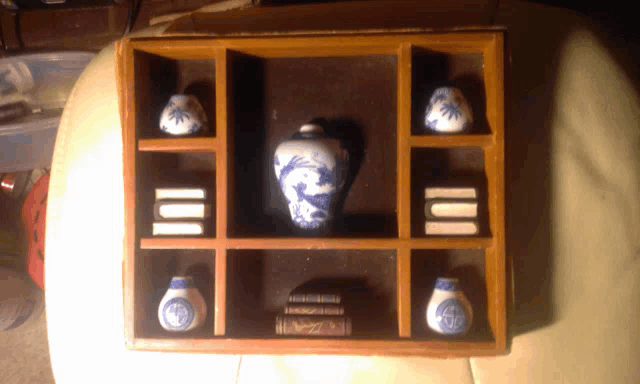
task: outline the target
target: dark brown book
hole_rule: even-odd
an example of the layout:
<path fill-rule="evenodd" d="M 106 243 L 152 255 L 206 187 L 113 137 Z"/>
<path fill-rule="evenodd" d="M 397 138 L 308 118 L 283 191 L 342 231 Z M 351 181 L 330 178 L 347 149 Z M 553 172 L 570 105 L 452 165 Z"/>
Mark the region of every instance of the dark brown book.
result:
<path fill-rule="evenodd" d="M 351 318 L 347 316 L 332 316 L 285 315 L 276 317 L 276 335 L 292 335 L 315 336 L 350 336 L 352 331 Z"/>
<path fill-rule="evenodd" d="M 290 315 L 344 315 L 344 308 L 342 305 L 332 304 L 324 304 L 302 303 L 291 303 L 286 305 L 284 309 L 284 313 Z"/>
<path fill-rule="evenodd" d="M 332 293 L 302 292 L 298 293 L 294 292 L 295 293 L 290 294 L 289 301 L 291 303 L 321 303 L 336 304 L 340 304 L 342 299 L 340 293 Z"/>

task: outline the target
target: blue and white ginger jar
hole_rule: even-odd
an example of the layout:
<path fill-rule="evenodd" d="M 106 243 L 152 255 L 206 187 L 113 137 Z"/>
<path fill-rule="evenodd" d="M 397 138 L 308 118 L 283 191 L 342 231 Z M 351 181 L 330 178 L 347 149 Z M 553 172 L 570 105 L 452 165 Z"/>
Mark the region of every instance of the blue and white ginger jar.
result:
<path fill-rule="evenodd" d="M 467 101 L 460 90 L 454 87 L 440 87 L 435 90 L 431 97 L 426 109 L 424 122 L 426 129 L 442 133 L 455 133 L 469 130 L 473 123 L 473 117 L 472 110 Z"/>
<path fill-rule="evenodd" d="M 459 336 L 466 334 L 471 327 L 473 314 L 472 308 L 470 303 L 460 288 L 458 279 L 454 278 L 438 278 L 435 285 L 435 288 L 427 306 L 426 315 L 427 324 L 430 329 L 437 333 L 446 335 Z"/>
<path fill-rule="evenodd" d="M 158 316 L 161 326 L 166 330 L 172 332 L 184 332 L 196 329 L 204 323 L 207 313 L 207 308 L 205 300 L 194 284 L 193 278 L 189 276 L 176 276 L 172 278 L 169 288 L 160 303 L 158 310 Z"/>
<path fill-rule="evenodd" d="M 168 135 L 179 136 L 194 134 L 200 131 L 205 127 L 208 120 L 203 108 L 197 98 L 192 95 L 188 95 L 176 94 L 171 97 L 161 114 L 160 121 L 160 130 Z"/>
<path fill-rule="evenodd" d="M 340 191 L 344 185 L 348 168 L 348 152 L 341 145 L 340 141 L 326 136 L 322 127 L 316 124 L 306 124 L 288 140 L 280 144 L 275 151 L 274 160 L 275 174 L 288 205 L 291 218 L 296 227 L 306 230 L 314 230 L 325 226 L 330 222 L 335 203 Z"/>

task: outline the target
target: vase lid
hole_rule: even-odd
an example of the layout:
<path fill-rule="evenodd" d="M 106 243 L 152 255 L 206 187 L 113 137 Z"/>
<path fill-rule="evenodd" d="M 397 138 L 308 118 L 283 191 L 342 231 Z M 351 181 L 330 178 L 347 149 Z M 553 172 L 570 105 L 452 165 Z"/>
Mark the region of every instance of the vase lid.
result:
<path fill-rule="evenodd" d="M 435 285 L 435 289 L 447 291 L 456 291 L 458 286 L 459 279 L 457 278 L 449 278 L 439 277 L 441 278 L 437 278 Z"/>
<path fill-rule="evenodd" d="M 195 287 L 193 279 L 193 277 L 189 276 L 174 276 L 171 281 L 169 288 L 172 289 L 184 289 L 193 288 Z"/>
<path fill-rule="evenodd" d="M 302 125 L 299 130 L 300 133 L 311 133 L 320 134 L 324 133 L 324 130 L 322 126 L 318 124 L 311 123 L 307 123 L 307 124 Z"/>
<path fill-rule="evenodd" d="M 185 276 L 177 275 L 172 277 L 172 280 L 193 280 L 193 277 L 191 276 Z"/>

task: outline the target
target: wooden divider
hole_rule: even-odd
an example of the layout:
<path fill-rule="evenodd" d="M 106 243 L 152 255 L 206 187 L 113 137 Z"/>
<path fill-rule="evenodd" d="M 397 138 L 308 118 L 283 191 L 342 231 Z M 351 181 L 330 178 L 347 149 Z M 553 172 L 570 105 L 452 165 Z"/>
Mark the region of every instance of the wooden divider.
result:
<path fill-rule="evenodd" d="M 275 249 L 286 250 L 303 249 L 326 250 L 385 250 L 402 248 L 421 249 L 484 249 L 492 246 L 493 238 L 458 238 L 452 237 L 432 238 L 394 239 L 348 238 L 230 238 L 223 239 L 211 238 L 165 237 L 155 237 L 153 238 L 141 238 L 140 249 L 215 249 L 222 246 L 228 249 Z"/>
<path fill-rule="evenodd" d="M 411 163 L 409 141 L 411 133 L 411 116 L 412 102 L 411 98 L 412 78 L 412 49 L 410 44 L 402 44 L 398 51 L 398 73 L 397 78 L 398 84 L 397 139 L 398 143 L 397 154 L 397 213 L 399 236 L 402 240 L 411 238 L 410 195 L 410 175 Z M 397 280 L 398 332 L 400 337 L 411 338 L 411 260 L 411 249 L 403 247 L 397 249 Z"/>
<path fill-rule="evenodd" d="M 488 312 L 489 322 L 496 340 L 496 348 L 501 351 L 505 351 L 507 347 L 506 296 L 505 223 L 504 138 L 504 42 L 502 34 L 496 34 L 488 45 L 484 52 L 485 70 L 485 85 L 487 101 L 487 116 L 494 138 L 494 143 L 485 149 L 485 168 L 487 177 L 490 227 L 494 245 L 486 250 L 486 275 L 488 302 Z"/>
<path fill-rule="evenodd" d="M 136 338 L 135 330 L 136 318 L 139 314 L 136 311 L 135 294 L 136 290 L 135 275 L 136 277 L 135 262 L 136 242 L 135 223 L 136 189 L 136 156 L 137 134 L 135 128 L 136 121 L 135 108 L 128 108 L 124 106 L 134 106 L 134 84 L 135 76 L 133 64 L 134 60 L 134 50 L 128 43 L 128 39 L 118 43 L 116 51 L 119 59 L 117 60 L 118 85 L 120 96 L 120 113 L 123 125 L 127 129 L 123 129 L 123 152 L 124 204 L 125 216 L 123 281 L 124 301 L 124 331 L 125 343 L 129 346 L 133 345 Z"/>
<path fill-rule="evenodd" d="M 218 146 L 218 140 L 215 138 L 179 138 L 175 139 L 142 139 L 138 141 L 138 151 L 178 152 L 182 153 L 203 152 L 209 152 L 216 151 Z"/>
<path fill-rule="evenodd" d="M 228 149 L 230 145 L 228 138 L 228 133 L 231 129 L 228 125 L 228 114 L 229 110 L 228 91 L 230 87 L 228 81 L 230 63 L 227 57 L 227 52 L 223 47 L 215 50 L 216 70 L 216 132 L 219 145 L 216 156 L 216 238 L 223 243 L 216 248 L 215 290 L 214 335 L 219 336 L 225 335 L 226 323 L 226 278 L 227 274 L 226 265 L 227 252 L 224 243 L 228 232 L 227 228 L 229 212 L 228 198 L 229 194 L 228 179 L 229 165 L 232 161 L 229 157 Z"/>
<path fill-rule="evenodd" d="M 411 130 L 411 66 L 412 60 L 411 45 L 407 44 L 402 44 L 398 51 L 398 72 L 397 79 L 398 83 L 397 90 L 398 91 L 397 112 L 397 178 L 396 182 L 397 186 L 397 214 L 399 238 L 411 238 L 410 227 L 410 149 L 408 143 Z"/>

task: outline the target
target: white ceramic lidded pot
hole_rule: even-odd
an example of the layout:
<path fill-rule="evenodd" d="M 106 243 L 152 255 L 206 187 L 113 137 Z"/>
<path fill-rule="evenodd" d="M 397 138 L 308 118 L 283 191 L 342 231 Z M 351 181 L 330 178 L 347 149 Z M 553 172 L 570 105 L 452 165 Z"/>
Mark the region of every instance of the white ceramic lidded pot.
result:
<path fill-rule="evenodd" d="M 348 153 L 341 145 L 338 139 L 327 137 L 321 125 L 310 123 L 302 126 L 298 132 L 277 147 L 274 157 L 274 166 L 276 178 L 287 202 L 291 218 L 296 227 L 306 230 L 312 230 L 327 226 L 332 218 L 332 213 L 337 197 L 345 182 L 348 168 Z"/>
<path fill-rule="evenodd" d="M 427 306 L 426 315 L 427 324 L 432 331 L 446 335 L 460 336 L 466 334 L 471 327 L 473 314 L 471 305 L 459 286 L 459 282 L 457 278 L 438 278 L 435 285 L 435 288 Z"/>
<path fill-rule="evenodd" d="M 160 119 L 160 130 L 165 133 L 175 136 L 180 136 L 194 134 L 202 130 L 205 126 L 208 120 L 203 108 L 198 100 L 195 96 L 191 95 L 176 94 L 172 96 L 163 110 Z"/>
<path fill-rule="evenodd" d="M 204 323 L 207 313 L 207 308 L 205 300 L 194 284 L 192 276 L 176 276 L 172 278 L 169 288 L 160 303 L 158 310 L 158 316 L 160 323 L 165 330 L 173 332 L 184 332 L 196 329 Z"/>
<path fill-rule="evenodd" d="M 445 133 L 455 133 L 469 130 L 473 123 L 473 117 L 472 110 L 464 96 L 458 88 L 452 87 L 439 87 L 433 93 L 426 108 L 425 117 L 425 128 L 436 132 Z"/>

